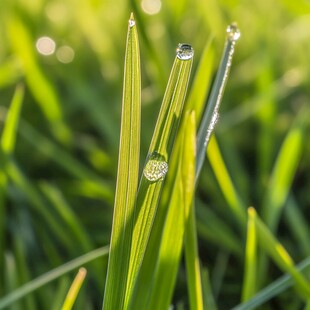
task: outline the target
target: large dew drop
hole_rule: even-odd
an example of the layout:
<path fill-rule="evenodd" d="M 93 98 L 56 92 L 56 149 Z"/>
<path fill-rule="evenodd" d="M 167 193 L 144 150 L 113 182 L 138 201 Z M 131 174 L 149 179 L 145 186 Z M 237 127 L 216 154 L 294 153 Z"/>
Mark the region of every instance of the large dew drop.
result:
<path fill-rule="evenodd" d="M 192 58 L 194 54 L 194 51 L 191 45 L 182 43 L 181 42 L 178 46 L 176 51 L 177 55 L 176 55 L 179 59 L 184 60 L 188 60 Z"/>
<path fill-rule="evenodd" d="M 155 152 L 153 152 L 153 153 L 149 155 L 148 159 L 143 171 L 144 176 L 150 181 L 153 182 L 160 180 L 163 180 L 168 170 L 168 165 L 163 156 Z"/>
<path fill-rule="evenodd" d="M 230 41 L 234 41 L 234 42 L 238 40 L 239 39 L 241 35 L 240 31 L 235 23 L 232 23 L 232 24 L 228 26 L 226 31 L 228 38 Z"/>

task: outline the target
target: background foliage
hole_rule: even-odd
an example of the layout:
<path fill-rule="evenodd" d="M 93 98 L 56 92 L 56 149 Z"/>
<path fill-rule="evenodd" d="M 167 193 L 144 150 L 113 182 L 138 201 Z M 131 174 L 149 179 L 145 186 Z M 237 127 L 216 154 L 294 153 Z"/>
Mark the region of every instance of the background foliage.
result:
<path fill-rule="evenodd" d="M 214 73 L 218 64 L 223 46 L 226 26 L 236 20 L 243 35 L 237 45 L 230 78 L 220 111 L 220 118 L 216 130 L 219 149 L 223 154 L 224 165 L 231 177 L 234 189 L 230 187 L 217 154 L 217 145 L 211 144 L 197 190 L 197 219 L 200 255 L 203 266 L 208 267 L 214 295 L 220 309 L 228 309 L 240 301 L 244 264 L 245 232 L 228 208 L 238 203 L 243 207 L 254 206 L 297 262 L 310 255 L 309 239 L 310 169 L 310 150 L 308 141 L 309 89 L 309 75 L 308 57 L 310 50 L 309 29 L 310 19 L 310 2 L 301 0 L 227 1 L 173 1 L 161 3 L 157 0 L 130 1 L 68 0 L 13 0 L 0 2 L 0 109 L 1 131 L 17 85 L 24 84 L 24 96 L 20 85 L 15 92 L 22 102 L 21 118 L 15 144 L 8 148 L 2 134 L 2 147 L 0 169 L 0 297 L 41 274 L 67 261 L 109 242 L 117 165 L 126 30 L 129 13 L 133 10 L 138 17 L 141 52 L 142 86 L 142 112 L 141 161 L 144 161 L 178 42 L 189 42 L 195 49 L 194 73 L 206 41 L 213 35 L 215 48 Z M 15 304 L 15 309 L 48 309 L 58 309 L 74 275 L 70 274 L 30 295 L 20 304 Z M 90 273 L 79 295 L 76 309 L 93 309 L 101 307 L 106 260 L 98 260 L 86 266 Z M 264 308 L 278 309 L 285 305 L 297 310 L 301 302 L 291 289 L 280 295 Z M 37 52 L 36 43 L 41 36 L 49 36 L 56 44 L 56 51 L 48 57 Z M 174 301 L 187 303 L 184 271 L 180 269 Z M 264 285 L 280 275 L 279 269 L 270 263 L 267 276 L 262 278 L 258 286 Z M 151 14 L 160 3 L 160 11 L 155 14 Z"/>

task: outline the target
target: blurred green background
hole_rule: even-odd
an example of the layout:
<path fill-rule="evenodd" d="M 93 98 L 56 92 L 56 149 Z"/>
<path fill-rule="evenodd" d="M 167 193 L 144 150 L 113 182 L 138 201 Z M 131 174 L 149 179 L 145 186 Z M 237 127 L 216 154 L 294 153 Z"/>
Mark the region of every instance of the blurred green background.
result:
<path fill-rule="evenodd" d="M 201 1 L 195 0 L 164 1 L 156 0 L 129 1 L 83 0 L 2 0 L 0 4 L 0 124 L 1 132 L 16 86 L 21 84 L 26 85 L 15 150 L 8 165 L 4 159 L 0 165 L 1 171 L 0 297 L 37 276 L 90 250 L 109 243 L 117 164 L 125 45 L 128 18 L 132 10 L 136 16 L 141 49 L 142 85 L 142 164 L 145 157 L 178 43 L 183 42 L 190 43 L 195 49 L 194 72 L 207 41 L 213 36 L 215 52 L 214 74 L 218 65 L 224 44 L 226 26 L 233 21 L 237 21 L 242 35 L 237 43 L 230 77 L 220 111 L 220 119 L 215 131 L 224 160 L 240 199 L 245 207 L 254 206 L 259 212 L 270 203 L 284 209 L 277 235 L 297 262 L 310 254 L 308 225 L 310 217 L 310 156 L 309 131 L 310 65 L 310 0 Z M 209 268 L 212 284 L 220 309 L 227 309 L 240 301 L 240 288 L 242 284 L 244 237 L 239 235 L 238 225 L 227 208 L 227 201 L 219 185 L 219 179 L 207 160 L 197 192 L 198 204 L 202 204 L 198 218 L 201 257 L 203 265 Z M 57 309 L 73 277 L 72 273 L 34 293 L 12 309 Z M 88 265 L 89 275 L 78 298 L 76 309 L 99 309 L 103 296 L 105 260 Z M 276 160 L 286 138 L 297 126 L 300 139 L 299 144 L 288 145 L 282 155 L 276 185 L 273 176 Z M 184 274 L 181 270 L 174 300 L 186 302 L 186 290 Z M 284 295 L 270 305 L 271 309 L 287 303 L 290 295 Z M 227 238 L 233 231 L 238 244 L 233 246 Z M 206 210 L 210 210 L 221 221 L 217 226 Z M 270 278 L 278 277 L 279 271 L 271 266 Z M 301 222 L 304 229 L 301 234 L 298 230 Z M 292 222 L 299 216 L 299 224 Z M 299 300 L 291 303 L 297 307 Z"/>

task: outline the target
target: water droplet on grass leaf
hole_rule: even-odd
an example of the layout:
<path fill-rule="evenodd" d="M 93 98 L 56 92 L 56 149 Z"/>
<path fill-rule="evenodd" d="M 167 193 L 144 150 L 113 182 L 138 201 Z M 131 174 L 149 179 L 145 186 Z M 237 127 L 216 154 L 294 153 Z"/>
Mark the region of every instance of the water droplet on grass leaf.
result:
<path fill-rule="evenodd" d="M 241 34 L 239 29 L 235 23 L 232 23 L 232 24 L 228 26 L 226 31 L 228 39 L 231 41 L 236 41 L 240 38 Z"/>
<path fill-rule="evenodd" d="M 147 180 L 154 182 L 159 180 L 163 180 L 168 170 L 168 164 L 165 160 L 163 156 L 156 152 L 153 152 L 153 153 L 149 155 L 147 162 L 144 168 L 143 173 Z"/>
<path fill-rule="evenodd" d="M 182 43 L 180 43 L 177 48 L 176 53 L 177 53 L 177 57 L 182 60 L 188 60 L 192 58 L 194 54 L 194 51 L 191 45 Z"/>

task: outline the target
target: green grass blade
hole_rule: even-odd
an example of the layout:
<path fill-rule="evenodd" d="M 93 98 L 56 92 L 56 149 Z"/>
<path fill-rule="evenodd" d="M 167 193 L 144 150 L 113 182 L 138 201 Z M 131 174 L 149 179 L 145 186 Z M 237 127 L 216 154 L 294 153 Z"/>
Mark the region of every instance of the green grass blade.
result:
<path fill-rule="evenodd" d="M 189 215 L 191 211 L 192 201 L 195 185 L 195 144 L 196 140 L 195 113 L 190 113 L 186 121 L 186 124 L 180 157 L 179 165 L 176 179 L 169 206 L 160 248 L 158 261 L 154 276 L 154 285 L 151 291 L 150 302 L 146 308 L 151 310 L 162 309 L 167 309 L 170 305 L 182 251 L 183 240 L 188 221 Z"/>
<path fill-rule="evenodd" d="M 189 302 L 191 310 L 203 310 L 204 306 L 202 290 L 202 283 L 200 266 L 198 248 L 197 231 L 195 213 L 195 205 L 193 201 L 191 208 L 186 229 L 185 238 L 185 245 L 184 243 L 185 251 L 186 270 L 187 276 L 187 285 L 189 296 Z"/>
<path fill-rule="evenodd" d="M 182 111 L 190 75 L 194 53 L 192 47 L 182 43 L 177 50 L 177 54 L 170 76 L 159 115 L 149 150 L 148 156 L 140 183 L 135 214 L 135 225 L 131 250 L 130 269 L 127 290 L 127 304 L 130 298 L 129 297 L 132 293 L 133 285 L 135 281 L 145 253 L 161 192 L 164 178 L 167 171 L 167 166 L 170 158 Z"/>
<path fill-rule="evenodd" d="M 2 133 L 1 138 L 1 145 L 2 149 L 5 154 L 11 154 L 14 150 L 17 132 L 18 125 L 24 94 L 24 86 L 20 83 L 16 88 L 11 104 L 5 123 Z"/>
<path fill-rule="evenodd" d="M 216 76 L 215 81 L 212 87 L 210 96 L 208 101 L 206 110 L 204 114 L 198 131 L 197 138 L 197 156 L 196 179 L 199 177 L 205 157 L 205 151 L 206 149 L 213 130 L 218 119 L 218 115 L 219 107 L 221 102 L 225 87 L 228 78 L 234 51 L 234 47 L 237 40 L 239 39 L 240 35 L 239 29 L 233 24 L 227 28 L 227 37 L 221 61 L 219 69 Z"/>
<path fill-rule="evenodd" d="M 72 260 L 69 262 L 49 271 L 46 273 L 29 282 L 0 299 L 0 309 L 4 309 L 18 300 L 22 298 L 32 292 L 51 282 L 60 277 L 74 270 L 79 267 L 88 263 L 98 258 L 104 257 L 108 257 L 108 246 L 99 248 L 81 256 Z"/>
<path fill-rule="evenodd" d="M 236 217 L 240 224 L 245 226 L 246 218 L 245 207 L 240 198 L 234 186 L 221 154 L 219 147 L 216 140 L 214 135 L 210 140 L 209 148 L 208 146 L 207 151 L 207 155 L 210 162 L 212 168 L 215 174 L 221 189 L 226 200 L 232 212 Z"/>
<path fill-rule="evenodd" d="M 257 235 L 260 245 L 271 257 L 279 268 L 284 271 L 289 273 L 295 281 L 298 288 L 299 293 L 303 295 L 303 297 L 308 298 L 310 295 L 310 284 L 308 280 L 295 268 L 294 263 L 292 259 L 283 246 L 278 242 L 264 223 L 258 217 L 254 208 L 250 208 L 249 212 L 251 212 L 255 223 L 255 227 L 257 231 Z"/>
<path fill-rule="evenodd" d="M 79 269 L 78 273 L 75 278 L 68 292 L 61 310 L 71 310 L 79 292 L 82 285 L 85 279 L 87 273 L 86 269 L 82 267 L 82 268 Z"/>
<path fill-rule="evenodd" d="M 246 302 L 236 306 L 231 310 L 248 310 L 255 309 L 274 297 L 278 295 L 295 284 L 295 282 L 290 274 L 286 274 L 267 286 L 259 292 L 252 298 Z M 296 264 L 296 269 L 300 272 L 310 271 L 310 257 L 309 257 L 303 261 L 297 265 Z"/>
<path fill-rule="evenodd" d="M 104 310 L 113 309 L 122 309 L 126 291 L 127 273 L 128 273 L 133 226 L 135 201 L 138 184 L 140 141 L 140 121 L 141 99 L 141 85 L 140 58 L 138 36 L 134 18 L 131 14 L 128 28 L 125 63 L 123 100 L 122 109 L 122 117 L 118 171 L 112 231 L 108 269 L 103 306 Z"/>
<path fill-rule="evenodd" d="M 214 298 L 211 285 L 210 280 L 209 272 L 207 268 L 203 268 L 201 278 L 202 282 L 203 294 L 203 303 L 204 301 L 203 308 L 205 310 L 217 310 L 217 307 Z"/>
<path fill-rule="evenodd" d="M 253 209 L 249 209 L 248 212 L 247 236 L 246 244 L 245 257 L 245 264 L 244 279 L 242 293 L 242 300 L 243 302 L 248 300 L 255 294 L 256 290 L 256 284 L 257 264 L 256 260 L 257 250 L 256 251 L 257 245 L 257 241 L 255 224 L 254 219 L 255 214 L 253 214 Z"/>
<path fill-rule="evenodd" d="M 4 269 L 3 271 L 4 261 L 5 238 L 6 212 L 5 203 L 7 187 L 7 175 L 5 171 L 5 168 L 8 158 L 14 151 L 16 139 L 17 131 L 24 94 L 24 88 L 22 84 L 19 84 L 16 88 L 5 122 L 2 132 L 1 138 L 0 153 L 0 294 L 2 290 L 1 285 L 3 278 Z"/>

